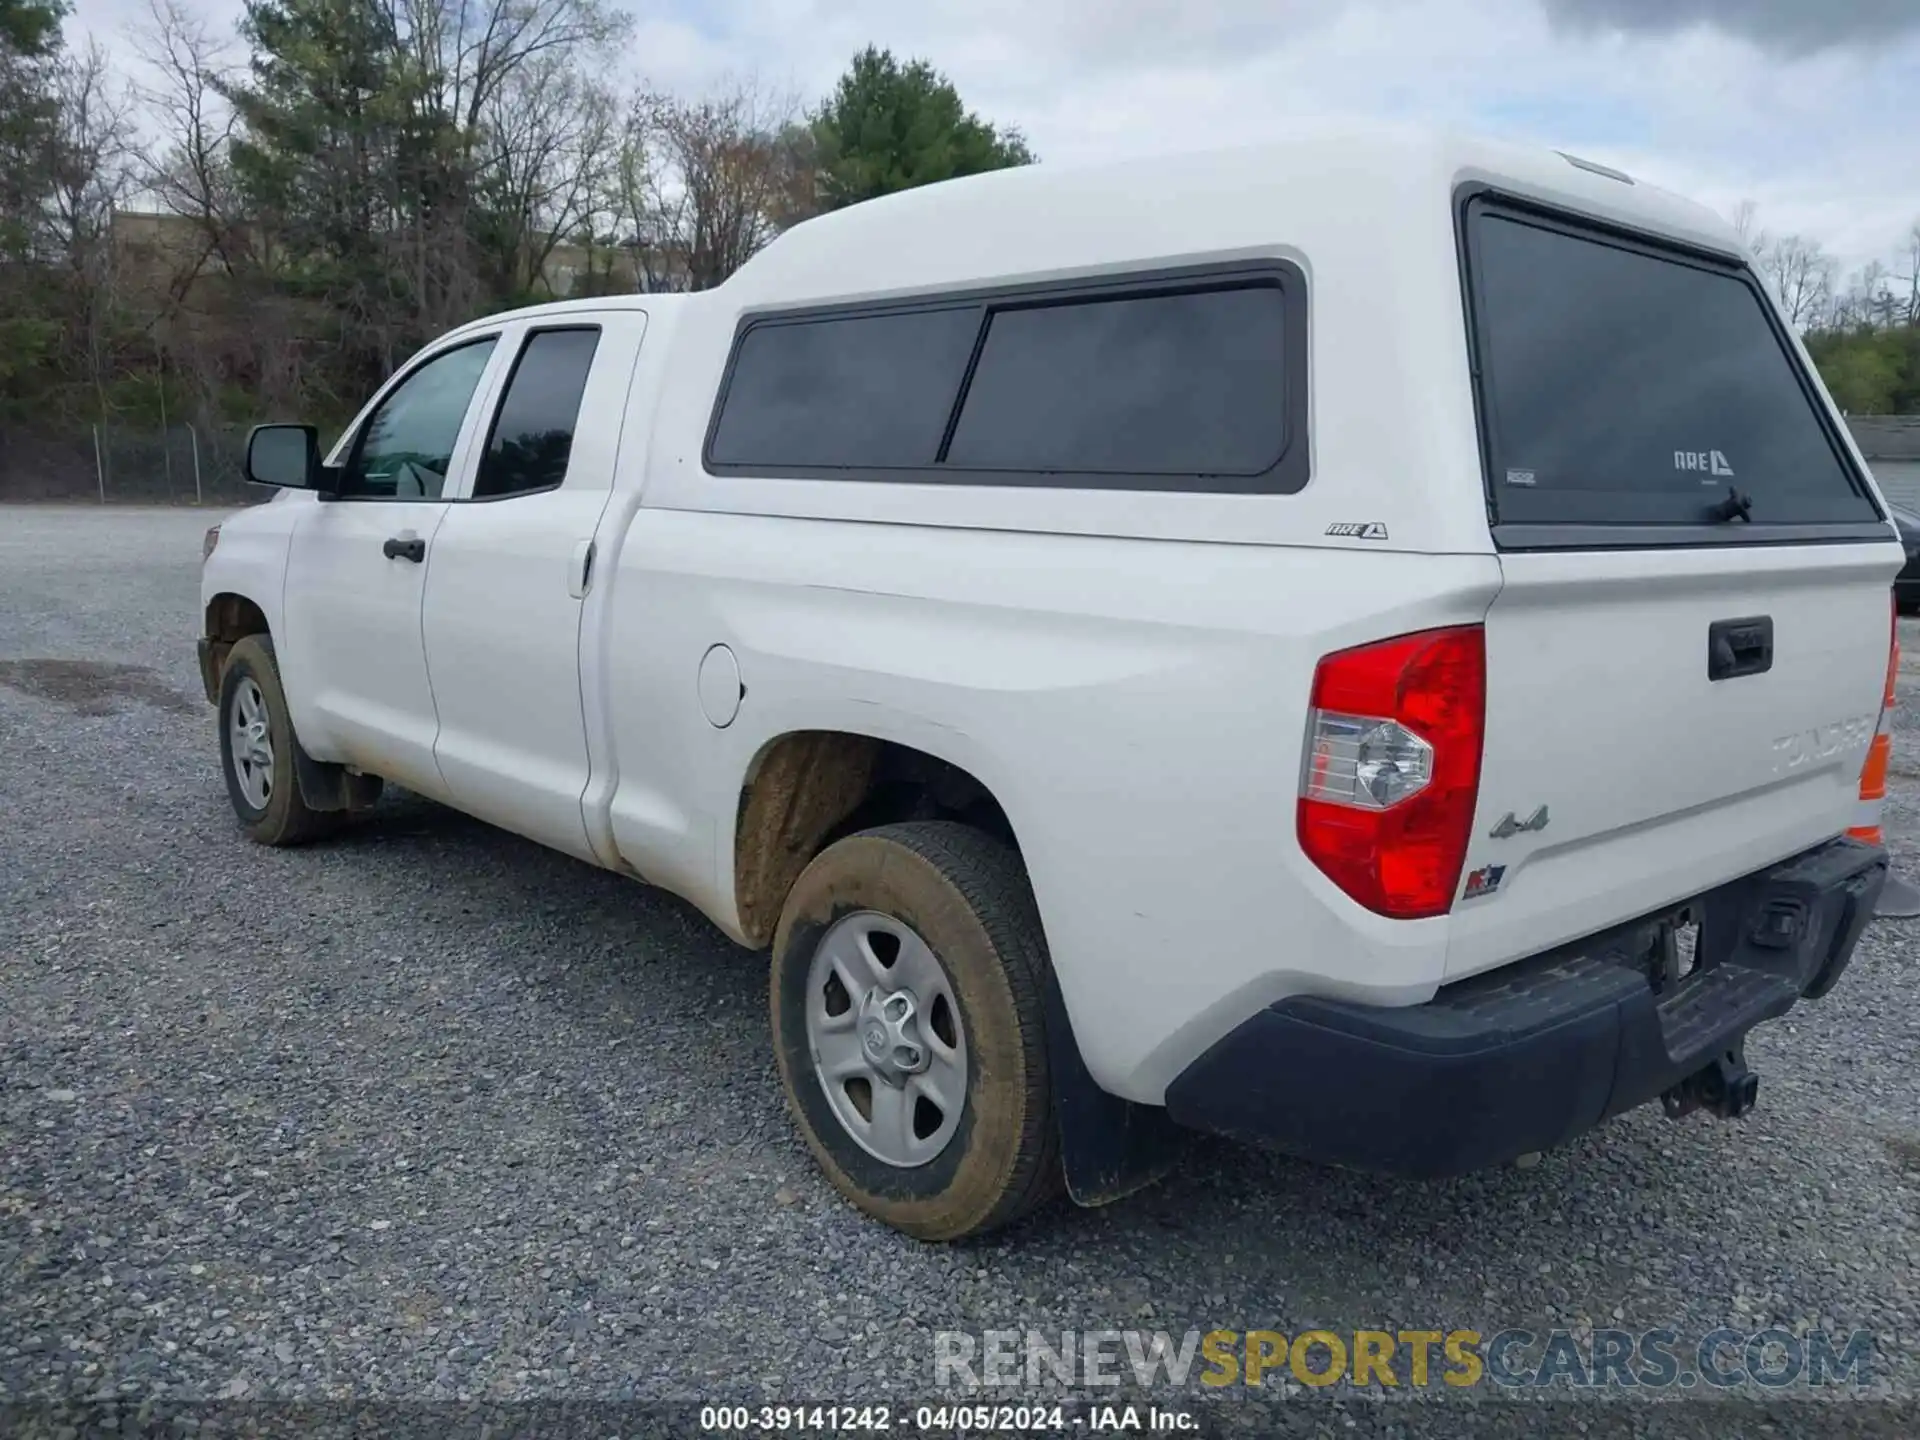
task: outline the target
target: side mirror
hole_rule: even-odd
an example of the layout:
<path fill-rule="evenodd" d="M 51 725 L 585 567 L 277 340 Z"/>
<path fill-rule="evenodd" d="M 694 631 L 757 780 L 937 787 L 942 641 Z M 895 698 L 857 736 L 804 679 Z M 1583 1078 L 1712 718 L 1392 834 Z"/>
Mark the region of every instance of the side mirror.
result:
<path fill-rule="evenodd" d="M 322 471 L 315 427 L 300 425 L 274 424 L 254 427 L 249 436 L 245 466 L 246 478 L 250 483 L 281 488 L 318 489 Z"/>

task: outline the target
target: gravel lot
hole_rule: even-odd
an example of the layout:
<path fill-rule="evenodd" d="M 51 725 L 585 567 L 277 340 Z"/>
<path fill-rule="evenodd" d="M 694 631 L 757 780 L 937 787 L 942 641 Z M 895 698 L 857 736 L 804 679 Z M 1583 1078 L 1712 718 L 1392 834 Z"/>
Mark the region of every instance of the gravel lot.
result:
<path fill-rule="evenodd" d="M 1535 1165 L 1430 1186 L 1369 1179 L 1205 1141 L 1172 1180 L 1098 1213 L 1062 1209 L 985 1244 L 928 1249 L 863 1220 L 819 1181 L 785 1116 L 766 1041 L 763 960 L 729 945 L 683 903 L 401 795 L 335 843 L 283 853 L 246 845 L 233 826 L 193 658 L 201 513 L 13 508 L 0 522 L 0 1402 L 101 1395 L 275 1399 L 753 1398 L 912 1404 L 932 1398 L 935 1330 L 1148 1328 L 1672 1328 L 1687 1336 L 1780 1324 L 1874 1331 L 1881 1392 L 1920 1396 L 1920 1015 L 1913 1003 L 1920 929 L 1876 925 L 1838 992 L 1759 1032 L 1748 1057 L 1763 1076 L 1760 1109 L 1738 1125 L 1636 1112 Z M 1438 1406 L 1269 1393 L 1265 1425 L 1383 1434 L 1437 1422 Z M 1889 833 L 1911 879 L 1920 875 L 1920 630 L 1912 626 Z M 1729 1434 L 1724 1405 L 1657 1406 L 1678 1433 Z M 1507 1401 L 1479 1406 L 1475 1432 L 1529 1433 L 1537 1417 Z M 1883 1423 L 1884 1406 L 1824 1406 L 1818 1429 Z M 1204 1403 L 1197 1386 L 1160 1400 Z"/>

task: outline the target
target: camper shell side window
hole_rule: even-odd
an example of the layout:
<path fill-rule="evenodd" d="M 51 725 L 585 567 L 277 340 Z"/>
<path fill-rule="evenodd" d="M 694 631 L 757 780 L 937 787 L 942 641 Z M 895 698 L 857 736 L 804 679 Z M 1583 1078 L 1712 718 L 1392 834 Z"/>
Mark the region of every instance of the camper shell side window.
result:
<path fill-rule="evenodd" d="M 895 302 L 763 312 L 742 318 L 704 442 L 710 474 L 915 483 L 1258 494 L 1297 492 L 1308 480 L 1306 284 L 1298 266 L 1278 261 L 1102 277 L 1098 281 L 948 293 Z"/>

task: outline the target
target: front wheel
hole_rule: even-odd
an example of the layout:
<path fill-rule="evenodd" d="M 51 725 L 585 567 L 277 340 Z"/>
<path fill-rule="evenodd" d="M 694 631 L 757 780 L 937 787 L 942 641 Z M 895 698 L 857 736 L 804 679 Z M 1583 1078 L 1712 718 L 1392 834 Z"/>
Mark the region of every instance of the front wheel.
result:
<path fill-rule="evenodd" d="M 248 838 L 264 845 L 285 846 L 311 839 L 333 828 L 338 812 L 313 811 L 306 804 L 295 777 L 295 739 L 270 640 L 264 635 L 250 635 L 233 644 L 223 667 L 218 710 L 222 767 L 230 800 Z"/>
<path fill-rule="evenodd" d="M 919 1239 L 953 1240 L 1010 1224 L 1057 1193 L 1061 1180 L 1045 1033 L 1046 950 L 1036 907 L 1018 855 L 1008 846 L 964 825 L 930 822 L 888 826 L 847 837 L 822 852 L 795 882 L 775 933 L 770 996 L 777 1062 L 790 1107 L 815 1158 L 836 1188 L 863 1211 Z"/>

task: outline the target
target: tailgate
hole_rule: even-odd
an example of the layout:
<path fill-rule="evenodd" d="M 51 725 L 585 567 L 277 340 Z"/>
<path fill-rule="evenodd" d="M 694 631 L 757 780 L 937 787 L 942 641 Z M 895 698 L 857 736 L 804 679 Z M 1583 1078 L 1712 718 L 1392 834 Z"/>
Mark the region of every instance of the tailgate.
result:
<path fill-rule="evenodd" d="M 1862 765 L 1878 722 L 1891 642 L 1890 584 L 1904 557 L 1802 356 L 1745 267 L 1500 201 L 1480 199 L 1463 212 L 1471 322 L 1490 521 L 1505 581 L 1485 620 L 1487 709 L 1478 806 L 1449 948 L 1448 974 L 1464 975 L 1661 908 L 1830 838 L 1852 823 Z"/>
<path fill-rule="evenodd" d="M 1889 547 L 1861 545 L 1503 556 L 1506 582 L 1486 617 L 1487 713 L 1479 800 L 1465 869 L 1503 868 L 1495 893 L 1459 902 L 1449 975 L 1463 974 L 1643 914 L 1836 836 L 1852 823 L 1862 765 L 1877 724 L 1890 647 Z"/>

